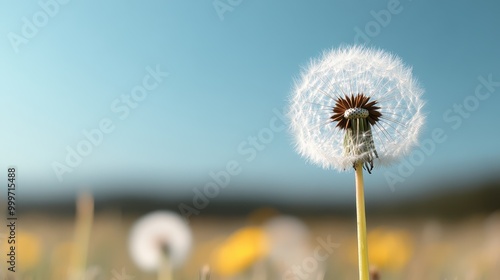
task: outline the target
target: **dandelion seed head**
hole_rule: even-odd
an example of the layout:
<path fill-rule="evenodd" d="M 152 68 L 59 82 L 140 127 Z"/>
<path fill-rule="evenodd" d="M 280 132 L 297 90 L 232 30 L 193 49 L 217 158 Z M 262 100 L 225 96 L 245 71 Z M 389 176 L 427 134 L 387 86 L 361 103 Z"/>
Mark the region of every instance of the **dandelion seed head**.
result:
<path fill-rule="evenodd" d="M 412 69 L 404 65 L 400 58 L 381 50 L 359 46 L 351 46 L 325 52 L 320 58 L 312 60 L 296 82 L 291 98 L 288 114 L 297 152 L 313 163 L 328 169 L 346 170 L 359 161 L 369 165 L 389 165 L 408 153 L 415 146 L 425 118 L 422 110 L 424 103 L 421 99 L 423 90 L 412 76 Z"/>
<path fill-rule="evenodd" d="M 192 238 L 190 229 L 188 226 L 178 214 L 168 211 L 156 211 L 146 215 L 137 221 L 133 226 L 130 233 L 129 242 L 129 251 L 132 258 L 138 267 L 146 271 L 153 271 L 159 267 L 161 260 L 163 254 L 167 253 L 173 267 L 178 267 L 183 263 L 190 251 Z"/>

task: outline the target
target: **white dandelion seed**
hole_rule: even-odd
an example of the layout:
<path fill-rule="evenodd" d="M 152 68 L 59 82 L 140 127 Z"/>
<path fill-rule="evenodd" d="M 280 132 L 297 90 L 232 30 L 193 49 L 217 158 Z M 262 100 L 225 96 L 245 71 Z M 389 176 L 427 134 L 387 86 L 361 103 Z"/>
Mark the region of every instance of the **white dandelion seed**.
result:
<path fill-rule="evenodd" d="M 421 99 L 423 90 L 412 76 L 411 68 L 404 65 L 400 58 L 380 50 L 358 46 L 353 46 L 325 52 L 321 58 L 312 60 L 295 85 L 290 104 L 288 115 L 291 120 L 291 130 L 294 136 L 296 148 L 299 154 L 324 168 L 333 168 L 339 170 L 345 170 L 360 163 L 370 172 L 375 165 L 389 165 L 408 153 L 415 146 L 425 118 L 422 110 L 424 103 Z"/>
<path fill-rule="evenodd" d="M 153 271 L 159 269 L 163 256 L 166 252 L 173 267 L 179 267 L 183 263 L 190 251 L 192 239 L 190 228 L 188 226 L 178 214 L 168 211 L 156 211 L 146 215 L 137 221 L 133 226 L 130 233 L 129 242 L 129 252 L 133 260 L 137 266 L 146 271 Z"/>

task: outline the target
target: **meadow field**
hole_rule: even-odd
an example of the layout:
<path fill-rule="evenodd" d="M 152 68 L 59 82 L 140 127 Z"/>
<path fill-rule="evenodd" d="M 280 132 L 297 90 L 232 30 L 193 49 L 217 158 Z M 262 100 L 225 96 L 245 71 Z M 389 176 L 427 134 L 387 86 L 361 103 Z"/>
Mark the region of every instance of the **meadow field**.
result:
<path fill-rule="evenodd" d="M 192 247 L 188 258 L 174 273 L 174 279 L 199 279 L 199 270 L 209 264 L 212 279 L 357 279 L 356 223 L 354 219 L 340 215 L 321 215 L 291 216 L 268 207 L 256 208 L 246 215 L 202 215 L 192 218 L 188 226 L 192 229 Z M 488 213 L 471 214 L 456 218 L 422 217 L 370 217 L 368 225 L 369 259 L 372 269 L 376 269 L 382 280 L 406 279 L 411 280 L 431 279 L 450 280 L 489 280 L 500 279 L 500 211 Z M 140 271 L 131 258 L 129 248 L 129 234 L 133 223 L 145 213 L 125 213 L 115 208 L 96 210 L 91 219 L 91 228 L 82 229 L 79 213 L 76 218 L 70 212 L 58 214 L 33 211 L 20 214 L 16 235 L 16 273 L 8 272 L 5 261 L 1 261 L 2 279 L 68 279 L 68 273 L 72 265 L 72 256 L 76 253 L 86 255 L 85 266 L 85 279 L 157 279 L 156 273 Z M 2 258 L 6 259 L 8 249 L 5 232 L 2 236 Z M 80 232 L 88 230 L 87 239 Z"/>

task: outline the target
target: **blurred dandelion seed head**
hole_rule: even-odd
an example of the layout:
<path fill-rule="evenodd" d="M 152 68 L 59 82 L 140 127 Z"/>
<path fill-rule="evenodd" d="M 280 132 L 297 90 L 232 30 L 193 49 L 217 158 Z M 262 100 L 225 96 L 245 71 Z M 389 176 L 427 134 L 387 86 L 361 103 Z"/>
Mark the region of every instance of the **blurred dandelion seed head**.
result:
<path fill-rule="evenodd" d="M 281 215 L 268 220 L 263 226 L 269 242 L 269 256 L 272 260 L 285 263 L 289 265 L 301 261 L 310 254 L 310 229 L 299 219 L 292 216 Z"/>
<path fill-rule="evenodd" d="M 320 59 L 314 59 L 296 82 L 290 103 L 288 114 L 291 121 L 291 131 L 294 135 L 297 152 L 312 162 L 326 168 L 344 170 L 358 163 L 363 163 L 366 169 L 371 170 L 375 161 L 379 164 L 388 165 L 396 161 L 411 150 L 415 145 L 424 121 L 422 110 L 424 103 L 420 98 L 423 91 L 412 76 L 411 69 L 403 64 L 400 58 L 383 51 L 359 46 L 351 46 L 325 52 Z"/>
<path fill-rule="evenodd" d="M 130 233 L 129 242 L 129 248 L 130 254 L 137 266 L 146 271 L 152 271 L 158 268 L 162 255 L 167 253 L 174 267 L 179 267 L 187 257 L 191 248 L 192 238 L 190 229 L 178 214 L 168 211 L 157 211 L 148 214 L 137 221 L 133 226 Z"/>

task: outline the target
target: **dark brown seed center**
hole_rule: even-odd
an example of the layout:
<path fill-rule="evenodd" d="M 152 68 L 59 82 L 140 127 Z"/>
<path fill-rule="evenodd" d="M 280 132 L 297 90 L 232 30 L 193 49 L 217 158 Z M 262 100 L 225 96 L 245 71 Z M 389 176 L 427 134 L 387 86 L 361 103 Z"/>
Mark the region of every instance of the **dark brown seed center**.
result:
<path fill-rule="evenodd" d="M 363 109 L 367 111 L 369 115 L 365 118 L 372 126 L 376 124 L 379 120 L 382 115 L 380 111 L 380 107 L 376 106 L 378 102 L 375 100 L 370 102 L 370 97 L 366 96 L 362 93 L 355 94 L 338 98 L 334 107 L 333 106 L 332 115 L 330 118 L 332 122 L 337 122 L 336 127 L 347 130 L 351 125 L 352 121 L 350 120 L 353 118 L 346 118 L 346 110 L 348 113 L 354 110 L 351 109 Z M 347 114 L 348 116 L 351 114 Z"/>

